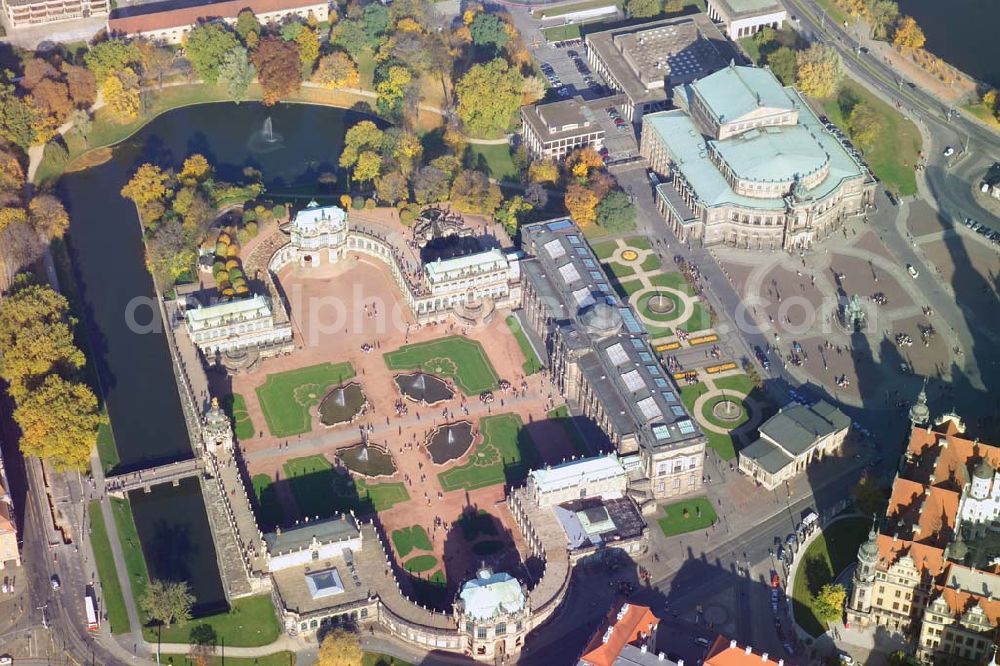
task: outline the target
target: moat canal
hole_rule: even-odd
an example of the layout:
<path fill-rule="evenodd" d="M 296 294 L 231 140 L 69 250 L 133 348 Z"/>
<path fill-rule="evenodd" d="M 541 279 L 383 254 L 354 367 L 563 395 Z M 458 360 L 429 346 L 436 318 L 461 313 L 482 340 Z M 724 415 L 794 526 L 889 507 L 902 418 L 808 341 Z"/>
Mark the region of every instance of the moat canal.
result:
<path fill-rule="evenodd" d="M 364 116 L 340 109 L 302 105 L 282 105 L 268 109 L 257 103 L 200 105 L 167 112 L 115 147 L 113 157 L 106 163 L 62 177 L 58 190 L 71 216 L 70 251 L 84 307 L 85 318 L 120 459 L 120 469 L 141 468 L 192 456 L 165 336 L 160 328 L 152 281 L 146 269 L 141 235 L 133 205 L 118 193 L 140 163 L 149 162 L 176 169 L 188 154 L 203 153 L 221 180 L 240 180 L 246 167 L 259 169 L 269 190 L 309 190 L 322 173 L 335 172 L 345 129 Z M 197 483 L 190 481 L 177 487 L 161 486 L 148 495 L 139 490 L 131 494 L 134 515 L 151 578 L 188 579 L 200 607 L 206 610 L 225 604 L 205 503 Z M 272 118 L 273 136 L 265 141 L 261 130 L 267 117 Z"/>

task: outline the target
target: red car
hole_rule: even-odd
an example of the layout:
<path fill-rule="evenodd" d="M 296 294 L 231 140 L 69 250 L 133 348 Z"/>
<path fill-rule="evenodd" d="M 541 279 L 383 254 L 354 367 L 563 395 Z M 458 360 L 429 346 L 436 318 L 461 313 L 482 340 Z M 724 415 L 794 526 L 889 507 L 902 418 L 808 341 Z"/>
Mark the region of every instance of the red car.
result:
<path fill-rule="evenodd" d="M 780 578 L 776 571 L 771 570 L 771 584 L 773 588 L 779 588 L 781 584 Z"/>

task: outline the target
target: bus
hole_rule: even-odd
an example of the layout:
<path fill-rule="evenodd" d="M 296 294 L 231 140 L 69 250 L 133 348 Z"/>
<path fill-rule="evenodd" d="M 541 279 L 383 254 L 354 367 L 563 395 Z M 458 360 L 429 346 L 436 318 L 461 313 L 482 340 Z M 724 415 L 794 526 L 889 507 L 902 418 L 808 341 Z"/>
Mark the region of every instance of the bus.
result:
<path fill-rule="evenodd" d="M 85 595 L 85 607 L 87 623 L 87 627 L 89 631 L 98 631 L 100 624 L 93 592 L 89 591 Z"/>

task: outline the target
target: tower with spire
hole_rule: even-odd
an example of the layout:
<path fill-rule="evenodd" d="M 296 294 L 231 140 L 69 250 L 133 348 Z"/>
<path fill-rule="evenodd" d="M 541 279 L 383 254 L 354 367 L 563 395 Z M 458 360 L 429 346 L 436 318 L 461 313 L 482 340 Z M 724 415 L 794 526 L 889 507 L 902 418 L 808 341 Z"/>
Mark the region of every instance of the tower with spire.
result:
<path fill-rule="evenodd" d="M 926 386 L 927 384 L 926 377 L 920 392 L 917 397 L 915 402 L 911 407 L 909 411 L 909 420 L 914 427 L 926 425 L 930 419 L 930 412 L 927 403 Z"/>
<path fill-rule="evenodd" d="M 232 427 L 229 418 L 220 407 L 217 398 L 213 396 L 210 409 L 205 414 L 202 426 L 202 440 L 207 452 L 215 454 L 221 450 L 232 451 L 234 442 Z"/>
<path fill-rule="evenodd" d="M 878 559 L 878 518 L 876 514 L 873 518 L 872 526 L 867 539 L 859 549 L 857 558 L 858 562 L 852 580 L 852 588 L 850 601 L 847 611 L 848 621 L 864 627 L 869 625 L 871 621 L 870 617 L 873 591 L 876 574 L 876 566 Z"/>

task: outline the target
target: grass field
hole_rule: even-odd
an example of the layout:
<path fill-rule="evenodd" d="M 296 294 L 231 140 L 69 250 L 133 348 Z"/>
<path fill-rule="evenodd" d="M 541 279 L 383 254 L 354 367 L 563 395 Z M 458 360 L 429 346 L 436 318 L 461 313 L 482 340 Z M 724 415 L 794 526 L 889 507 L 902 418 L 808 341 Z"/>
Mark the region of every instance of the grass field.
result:
<path fill-rule="evenodd" d="M 845 79 L 837 96 L 820 102 L 831 121 L 847 133 L 847 116 L 855 103 L 866 103 L 882 118 L 883 127 L 875 144 L 864 152 L 865 160 L 887 188 L 905 197 L 917 193 L 916 180 L 914 168 L 919 158 L 922 142 L 917 127 L 896 110 L 876 97 L 863 86 L 849 79 Z"/>
<path fill-rule="evenodd" d="M 419 525 L 414 525 L 410 527 L 394 530 L 391 534 L 391 540 L 399 557 L 404 558 L 408 555 L 415 549 L 428 551 L 432 551 L 432 544 L 424 528 Z"/>
<path fill-rule="evenodd" d="M 156 641 L 159 632 L 159 640 L 164 643 L 188 643 L 192 629 L 201 625 L 209 625 L 214 631 L 218 642 L 230 647 L 256 647 L 268 645 L 276 640 L 280 633 L 280 627 L 270 594 L 262 594 L 234 600 L 228 612 L 197 618 L 187 622 L 159 628 L 148 627 L 143 630 L 147 640 Z"/>
<path fill-rule="evenodd" d="M 162 653 L 161 655 L 162 663 L 178 666 L 223 666 L 223 664 L 230 666 L 294 666 L 296 662 L 296 654 L 288 650 L 258 657 L 234 657 L 226 656 L 224 662 L 221 655 L 212 656 L 206 661 L 202 660 L 196 661 L 191 660 L 187 655 Z M 403 662 L 395 662 L 400 665 Z"/>
<path fill-rule="evenodd" d="M 239 394 L 232 394 L 223 400 L 223 408 L 234 422 L 234 434 L 238 440 L 243 441 L 254 437 L 257 433 L 248 413 L 245 398 Z"/>
<path fill-rule="evenodd" d="M 480 418 L 480 428 L 483 438 L 466 464 L 452 468 L 437 475 L 443 490 L 448 491 L 460 489 L 472 490 L 519 479 L 537 462 L 539 455 L 522 427 L 521 418 L 515 414 L 500 414 Z"/>
<path fill-rule="evenodd" d="M 498 377 L 480 342 L 457 335 L 430 341 L 408 345 L 383 355 L 387 368 L 396 371 L 421 370 L 430 374 L 451 378 L 459 389 L 467 395 L 477 395 L 483 391 L 496 389 Z"/>
<path fill-rule="evenodd" d="M 557 17 L 576 12 L 612 6 L 615 6 L 621 9 L 623 5 L 623 0 L 586 0 L 582 2 L 550 8 L 536 10 L 532 13 L 535 18 Z"/>
<path fill-rule="evenodd" d="M 112 634 L 128 633 L 131 629 L 123 593 L 114 562 L 109 539 L 99 501 L 90 502 L 89 509 L 91 532 L 90 537 L 98 575 L 101 582 L 103 612 L 107 614 Z"/>
<path fill-rule="evenodd" d="M 746 374 L 737 374 L 732 376 L 717 378 L 713 380 L 717 388 L 728 391 L 734 391 L 748 396 L 755 388 L 754 384 Z"/>
<path fill-rule="evenodd" d="M 542 364 L 530 343 L 518 319 L 512 315 L 508 315 L 505 321 L 508 327 L 515 338 L 521 351 L 525 358 L 522 368 L 527 376 L 538 372 L 543 368 Z"/>
<path fill-rule="evenodd" d="M 274 527 L 281 524 L 282 510 L 271 477 L 266 474 L 258 474 L 253 476 L 251 480 L 257 504 L 258 520 L 264 532 Z"/>
<path fill-rule="evenodd" d="M 309 409 L 320 402 L 329 388 L 338 385 L 355 376 L 355 371 L 349 362 L 335 364 L 331 363 L 324 363 L 285 372 L 268 375 L 263 385 L 255 389 L 269 430 L 274 437 L 286 437 L 310 431 L 311 427 Z"/>
<path fill-rule="evenodd" d="M 734 441 L 730 435 L 715 432 L 702 428 L 703 432 L 708 440 L 708 444 L 723 460 L 730 460 L 736 457 Z M 703 419 L 703 415 L 696 415 L 694 407 L 695 403 L 700 396 L 708 391 L 707 385 L 700 382 L 692 385 L 680 385 L 680 394 L 682 402 L 691 416 L 699 421 Z M 722 427 L 729 427 L 728 424 Z"/>
<path fill-rule="evenodd" d="M 695 295 L 694 289 L 687 281 L 682 274 L 675 272 L 668 272 L 652 276 L 649 278 L 652 285 L 659 287 L 666 287 L 676 289 L 690 296 Z"/>
<path fill-rule="evenodd" d="M 654 254 L 651 254 L 646 257 L 641 264 L 642 271 L 650 272 L 658 270 L 662 267 L 662 262 L 658 255 Z"/>
<path fill-rule="evenodd" d="M 590 450 L 579 430 L 573 421 L 572 415 L 566 405 L 562 405 L 546 413 L 548 418 L 554 420 L 559 421 L 576 453 L 585 457 L 590 455 Z"/>
<path fill-rule="evenodd" d="M 437 558 L 433 555 L 418 555 L 411 558 L 404 563 L 405 569 L 412 573 L 422 573 L 434 569 L 438 563 Z"/>
<path fill-rule="evenodd" d="M 475 168 L 482 170 L 490 177 L 499 181 L 516 180 L 519 175 L 512 160 L 509 144 L 468 144 L 465 156 L 466 162 L 470 164 Z"/>
<path fill-rule="evenodd" d="M 793 583 L 792 594 L 793 611 L 798 624 L 813 636 L 820 636 L 826 629 L 824 623 L 817 618 L 813 610 L 814 596 L 824 585 L 833 581 L 839 573 L 855 560 L 859 546 L 864 541 L 871 526 L 870 519 L 861 517 L 844 519 L 829 526 L 811 543 L 804 553 L 799 554 L 799 566 Z"/>
<path fill-rule="evenodd" d="M 545 28 L 540 31 L 548 42 L 558 42 L 573 39 L 577 39 L 581 37 L 580 26 L 577 24 L 568 24 L 549 28 Z"/>
<path fill-rule="evenodd" d="M 142 598 L 149 582 L 149 575 L 128 499 L 111 498 L 110 500 L 116 528 L 121 545 L 133 597 L 137 601 Z"/>
<path fill-rule="evenodd" d="M 657 521 L 664 535 L 668 537 L 708 528 L 717 520 L 716 512 L 709 501 L 702 497 L 669 504 L 663 507 L 664 517 L 658 519 Z"/>
<path fill-rule="evenodd" d="M 107 419 L 107 415 L 105 411 L 105 422 L 100 424 L 97 431 L 96 444 L 98 455 L 105 473 L 113 469 L 120 463 L 120 459 L 116 446 L 112 429 Z"/>
<path fill-rule="evenodd" d="M 631 266 L 619 263 L 615 261 L 611 261 L 602 264 L 602 268 L 608 273 L 612 274 L 617 278 L 627 278 L 635 275 L 635 269 Z"/>
<path fill-rule="evenodd" d="M 961 107 L 966 111 L 994 129 L 1000 129 L 1000 122 L 990 109 L 985 106 L 981 101 L 974 104 L 969 104 Z"/>
<path fill-rule="evenodd" d="M 356 479 L 355 484 L 358 497 L 362 500 L 368 499 L 375 511 L 384 511 L 399 503 L 408 501 L 410 497 L 403 482 L 388 482 L 370 485 L 363 479 Z"/>
<path fill-rule="evenodd" d="M 338 483 L 338 475 L 329 461 L 321 455 L 289 459 L 283 465 L 285 479 L 289 482 L 300 513 L 305 516 L 325 518 L 339 512 L 331 501 L 331 494 Z"/>
<path fill-rule="evenodd" d="M 817 3 L 827 14 L 835 22 L 841 26 L 848 20 L 848 15 L 836 4 L 835 0 L 817 0 Z"/>

